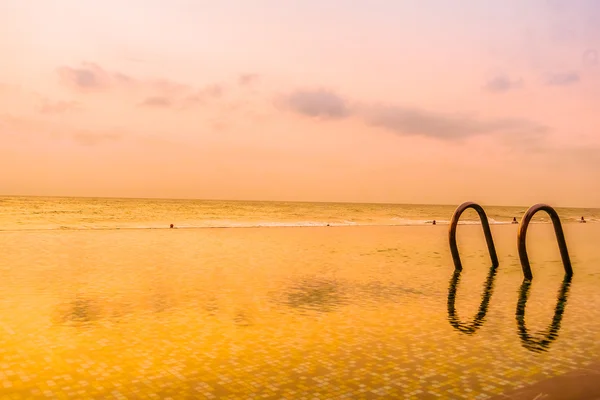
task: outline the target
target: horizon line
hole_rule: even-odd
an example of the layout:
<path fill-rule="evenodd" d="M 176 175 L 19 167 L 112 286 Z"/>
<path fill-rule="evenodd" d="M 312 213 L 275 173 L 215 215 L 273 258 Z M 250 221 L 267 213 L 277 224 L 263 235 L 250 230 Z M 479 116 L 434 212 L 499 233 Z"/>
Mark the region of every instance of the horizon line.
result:
<path fill-rule="evenodd" d="M 0 194 L 0 197 L 20 197 L 43 198 L 101 199 L 120 200 L 155 200 L 178 201 L 201 201 L 220 202 L 254 202 L 277 203 L 326 204 L 347 204 L 370 205 L 390 205 L 413 206 L 438 206 L 457 207 L 462 203 L 452 204 L 430 203 L 405 203 L 383 202 L 340 201 L 319 201 L 297 200 L 268 200 L 246 199 L 229 199 L 207 198 L 195 198 L 187 197 L 179 198 L 157 197 L 129 197 L 99 196 L 80 196 L 58 195 L 33 195 L 11 194 Z M 532 206 L 516 205 L 509 205 L 487 204 L 486 207 L 500 207 L 523 208 L 527 209 Z M 600 209 L 600 207 L 551 206 L 554 208 L 565 209 L 565 208 L 576 209 Z"/>

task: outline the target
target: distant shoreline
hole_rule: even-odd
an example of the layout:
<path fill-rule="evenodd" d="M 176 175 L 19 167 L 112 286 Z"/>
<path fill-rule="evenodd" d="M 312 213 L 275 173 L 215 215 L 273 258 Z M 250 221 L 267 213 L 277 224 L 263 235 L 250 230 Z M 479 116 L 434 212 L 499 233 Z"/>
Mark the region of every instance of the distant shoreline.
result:
<path fill-rule="evenodd" d="M 81 231 L 127 231 L 166 230 L 199 230 L 222 229 L 263 229 L 294 228 L 374 228 L 429 227 L 445 227 L 450 225 L 442 222 L 435 225 L 430 223 L 412 224 L 361 224 L 299 225 L 290 224 L 272 225 L 258 225 L 222 226 L 186 226 L 170 228 L 169 226 L 161 227 L 66 227 L 44 228 L 4 229 L 0 228 L 0 232 L 58 232 Z M 520 225 L 509 223 L 500 223 L 490 224 L 493 226 L 511 226 L 516 229 Z M 551 225 L 552 221 L 533 221 L 529 224 Z M 477 226 L 482 224 L 474 222 L 471 223 L 458 223 L 462 226 Z M 563 219 L 562 224 L 567 225 L 580 224 L 576 221 L 564 221 Z M 596 225 L 597 222 L 588 223 L 586 225 Z"/>
<path fill-rule="evenodd" d="M 445 204 L 439 203 L 405 203 L 383 202 L 345 201 L 320 201 L 298 200 L 268 200 L 246 199 L 215 199 L 187 198 L 151 197 L 123 197 L 101 196 L 77 196 L 55 195 L 33 195 L 1 194 L 0 198 L 25 198 L 48 199 L 77 199 L 98 200 L 143 201 L 168 201 L 195 202 L 219 202 L 242 203 L 268 203 L 291 204 L 317 204 L 340 205 L 366 205 L 389 206 L 406 206 L 447 207 L 457 207 L 460 203 Z M 482 206 L 486 207 L 520 209 L 527 209 L 534 204 L 526 205 L 502 205 L 479 202 Z M 549 204 L 557 209 L 600 210 L 600 207 L 564 206 Z"/>

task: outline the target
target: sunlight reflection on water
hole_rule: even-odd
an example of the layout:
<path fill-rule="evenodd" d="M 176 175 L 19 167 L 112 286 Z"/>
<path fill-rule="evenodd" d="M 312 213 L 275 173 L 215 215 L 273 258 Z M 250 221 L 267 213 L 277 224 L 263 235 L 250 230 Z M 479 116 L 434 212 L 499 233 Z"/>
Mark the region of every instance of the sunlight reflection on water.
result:
<path fill-rule="evenodd" d="M 600 231 L 591 225 L 566 228 L 575 273 L 567 295 L 561 300 L 561 266 L 556 246 L 541 228 L 531 234 L 530 258 L 537 277 L 527 289 L 526 319 L 522 319 L 518 306 L 525 298 L 521 289 L 522 275 L 516 254 L 516 227 L 493 227 L 500 263 L 490 284 L 489 260 L 479 226 L 461 228 L 459 238 L 464 267 L 459 279 L 454 275 L 445 227 L 375 227 L 264 229 L 205 231 L 5 232 L 0 234 L 0 314 L 0 355 L 3 367 L 0 376 L 0 395 L 91 397 L 111 398 L 120 395 L 136 398 L 150 393 L 177 398 L 241 398 L 253 393 L 270 398 L 306 394 L 363 398 L 368 393 L 391 397 L 409 393 L 423 397 L 450 393 L 457 398 L 472 398 L 473 393 L 491 395 L 567 371 L 599 359 L 600 306 L 598 263 L 594 241 L 600 237 Z M 528 340 L 539 337 L 534 332 L 547 332 L 552 341 L 531 351 Z M 560 326 L 553 325 L 559 308 Z"/>

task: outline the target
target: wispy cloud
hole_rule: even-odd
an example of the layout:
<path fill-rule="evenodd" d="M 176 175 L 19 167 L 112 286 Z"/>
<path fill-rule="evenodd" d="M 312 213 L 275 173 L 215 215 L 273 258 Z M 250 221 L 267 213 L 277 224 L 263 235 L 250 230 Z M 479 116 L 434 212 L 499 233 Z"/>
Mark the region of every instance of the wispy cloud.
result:
<path fill-rule="evenodd" d="M 565 86 L 575 84 L 580 81 L 580 75 L 575 72 L 567 72 L 565 73 L 556 73 L 548 75 L 546 79 L 546 84 L 552 86 Z"/>
<path fill-rule="evenodd" d="M 307 117 L 333 119 L 341 119 L 349 117 L 355 117 L 361 119 L 368 125 L 386 130 L 401 136 L 419 136 L 442 140 L 457 141 L 467 138 L 480 135 L 501 134 L 536 135 L 544 134 L 550 129 L 546 126 L 529 120 L 517 118 L 480 119 L 473 116 L 438 112 L 412 107 L 390 105 L 353 103 L 332 91 L 320 89 L 317 90 L 300 90 L 283 97 L 284 104 L 288 110 Z"/>
<path fill-rule="evenodd" d="M 183 96 L 176 93 L 157 96 L 150 96 L 144 99 L 139 105 L 149 107 L 184 109 L 218 99 L 222 97 L 225 91 L 225 90 L 220 84 L 212 84 L 200 89 L 187 92 Z"/>
<path fill-rule="evenodd" d="M 132 79 L 124 74 L 106 71 L 98 65 L 93 63 L 85 62 L 80 66 L 76 67 L 61 66 L 57 70 L 60 82 L 66 86 L 79 91 L 86 92 L 104 90 L 117 84 L 130 82 Z"/>
<path fill-rule="evenodd" d="M 339 95 L 331 91 L 323 89 L 317 89 L 315 90 L 301 90 L 295 91 L 288 95 L 280 99 L 281 103 L 287 108 L 297 113 L 310 117 L 335 119 L 344 118 L 350 115 L 350 110 L 347 101 Z"/>
<path fill-rule="evenodd" d="M 140 103 L 141 106 L 154 107 L 163 108 L 167 108 L 171 107 L 173 103 L 172 102 L 168 97 L 162 96 L 153 96 L 145 99 Z"/>
<path fill-rule="evenodd" d="M 525 134 L 545 132 L 549 129 L 542 125 L 526 120 L 517 118 L 481 119 L 465 115 L 442 113 L 419 109 L 395 106 L 371 107 L 371 111 L 366 116 L 366 121 L 371 125 L 383 128 L 402 136 L 414 135 L 445 140 L 458 140 L 480 135 L 485 135 L 501 133 L 521 133 Z"/>
<path fill-rule="evenodd" d="M 247 74 L 243 74 L 238 77 L 238 84 L 242 86 L 246 86 L 255 83 L 260 79 L 260 75 L 253 73 L 249 73 Z"/>
<path fill-rule="evenodd" d="M 193 90 L 192 86 L 160 78 L 144 79 L 136 78 L 124 73 L 117 71 L 110 71 L 94 63 L 84 62 L 78 67 L 61 66 L 57 70 L 60 83 L 73 90 L 85 93 L 109 90 L 114 89 L 133 88 L 163 94 L 174 94 Z"/>
<path fill-rule="evenodd" d="M 117 89 L 135 89 L 141 95 L 145 96 L 138 105 L 142 106 L 181 109 L 217 100 L 222 98 L 237 86 L 250 86 L 259 81 L 259 74 L 243 74 L 237 77 L 237 81 L 233 81 L 228 84 L 218 83 L 212 83 L 199 87 L 166 79 L 150 79 L 136 78 L 130 75 L 116 71 L 110 71 L 94 63 L 83 63 L 78 67 L 63 66 L 57 69 L 60 81 L 64 86 L 81 93 L 87 93 Z"/>
<path fill-rule="evenodd" d="M 491 79 L 484 85 L 484 89 L 489 92 L 495 93 L 499 93 L 506 92 L 513 89 L 521 88 L 523 85 L 523 79 L 513 80 L 509 79 L 506 75 L 500 75 Z"/>

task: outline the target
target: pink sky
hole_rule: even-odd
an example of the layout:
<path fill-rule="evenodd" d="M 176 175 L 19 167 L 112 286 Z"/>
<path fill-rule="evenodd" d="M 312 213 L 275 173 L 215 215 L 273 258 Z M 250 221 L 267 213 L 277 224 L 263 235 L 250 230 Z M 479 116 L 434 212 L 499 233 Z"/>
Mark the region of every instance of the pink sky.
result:
<path fill-rule="evenodd" d="M 0 4 L 0 194 L 384 202 L 453 204 L 472 199 L 485 204 L 528 205 L 542 201 L 559 206 L 600 206 L 600 113 L 594 112 L 600 103 L 600 6 L 593 0 L 544 0 L 491 2 L 436 0 L 407 1 L 377 0 L 355 4 L 341 0 L 319 1 L 147 0 L 115 1 L 48 0 L 34 3 L 17 0 L 3 0 Z"/>

